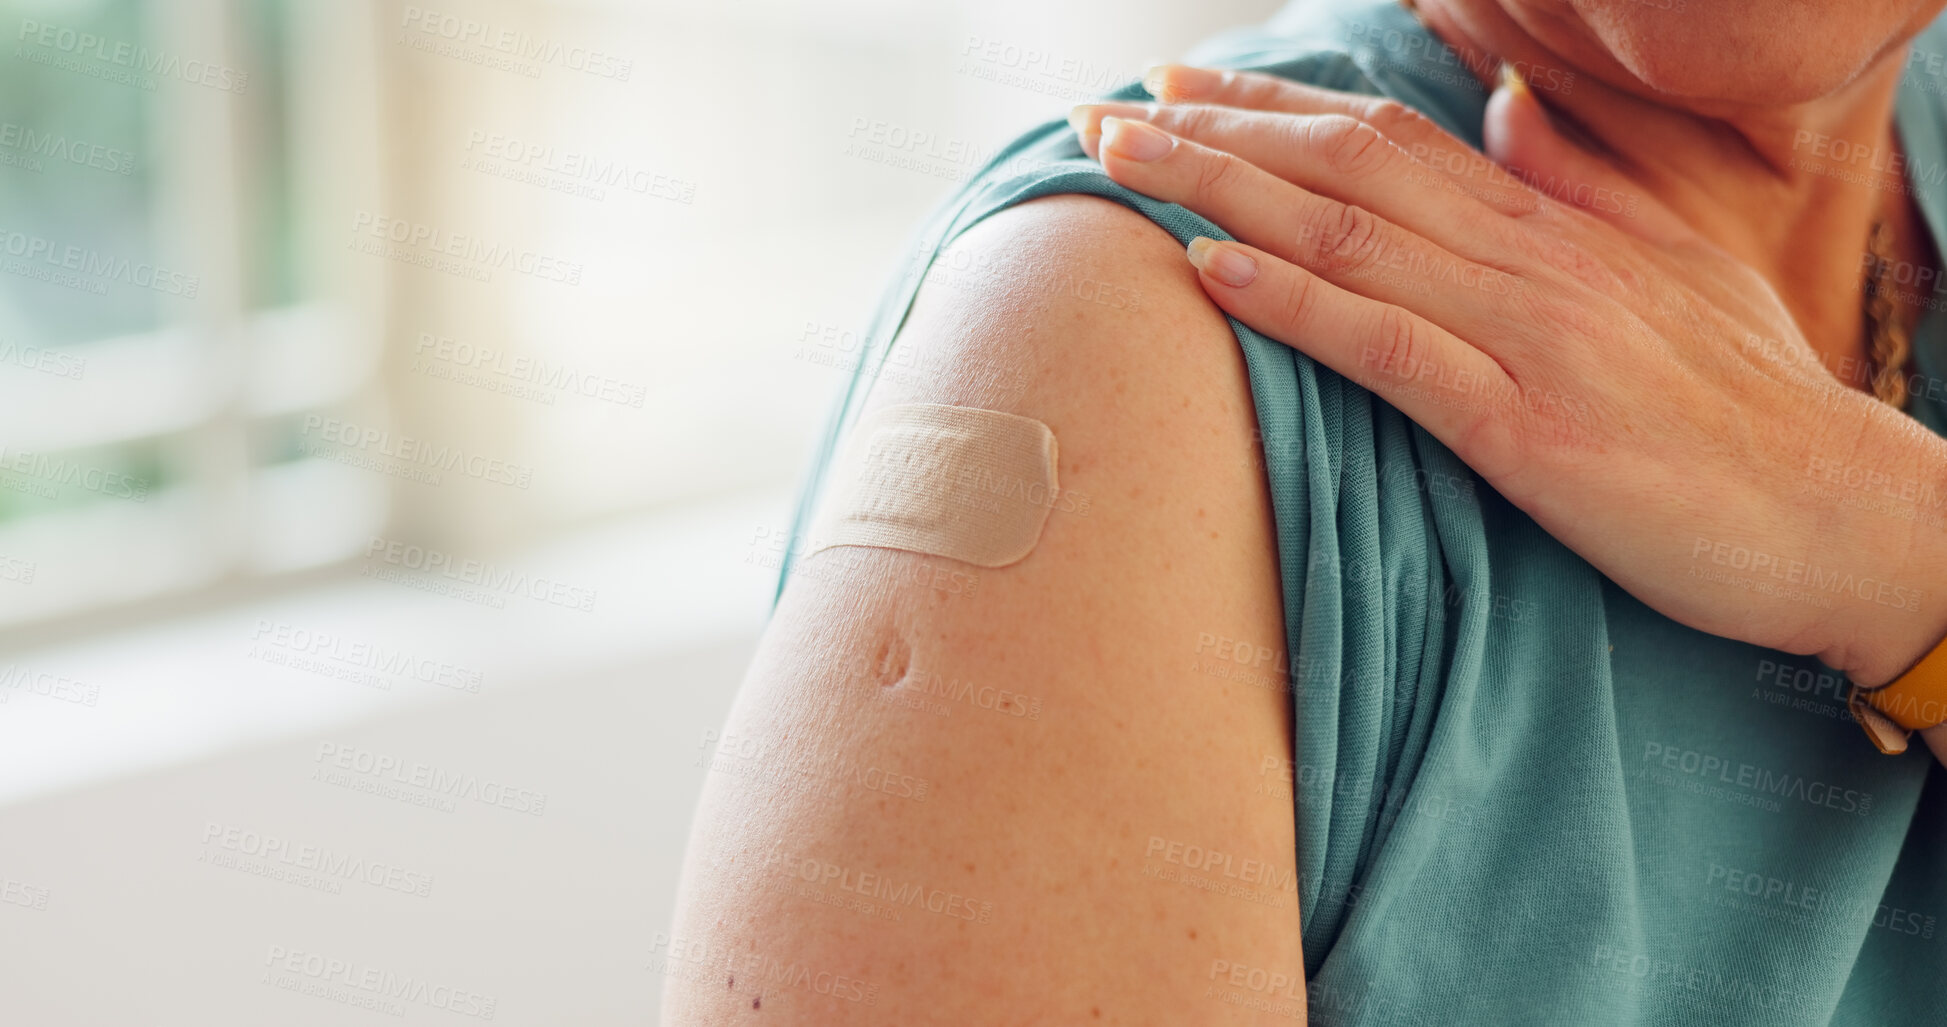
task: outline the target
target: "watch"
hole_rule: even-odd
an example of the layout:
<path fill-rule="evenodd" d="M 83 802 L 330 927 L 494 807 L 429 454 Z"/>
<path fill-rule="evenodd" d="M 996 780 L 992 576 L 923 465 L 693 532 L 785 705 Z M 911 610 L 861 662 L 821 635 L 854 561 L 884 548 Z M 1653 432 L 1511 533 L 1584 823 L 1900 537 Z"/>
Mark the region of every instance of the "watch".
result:
<path fill-rule="evenodd" d="M 1947 640 L 1943 640 L 1909 669 L 1884 686 L 1870 690 L 1854 685 L 1848 696 L 1848 707 L 1869 738 L 1882 753 L 1897 754 L 1905 751 L 1911 732 L 1947 723 Z"/>

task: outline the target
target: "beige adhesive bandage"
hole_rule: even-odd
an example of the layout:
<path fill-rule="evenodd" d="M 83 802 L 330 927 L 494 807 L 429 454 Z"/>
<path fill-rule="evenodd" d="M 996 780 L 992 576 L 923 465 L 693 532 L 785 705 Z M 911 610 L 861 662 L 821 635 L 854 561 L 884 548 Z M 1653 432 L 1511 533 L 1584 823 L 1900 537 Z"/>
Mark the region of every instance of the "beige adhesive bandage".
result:
<path fill-rule="evenodd" d="M 1056 438 L 1039 420 L 992 410 L 933 404 L 908 404 L 882 407 L 860 418 L 833 470 L 829 491 L 812 528 L 806 555 L 837 546 L 852 545 L 898 549 L 946 557 L 985 567 L 1001 567 L 1022 560 L 1035 547 L 1051 509 L 1058 499 Z"/>

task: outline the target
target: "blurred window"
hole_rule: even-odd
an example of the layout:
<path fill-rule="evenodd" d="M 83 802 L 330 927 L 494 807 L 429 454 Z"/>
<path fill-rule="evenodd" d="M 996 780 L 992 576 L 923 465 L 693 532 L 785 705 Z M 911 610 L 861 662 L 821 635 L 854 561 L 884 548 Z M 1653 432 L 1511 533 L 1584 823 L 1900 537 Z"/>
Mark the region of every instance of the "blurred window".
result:
<path fill-rule="evenodd" d="M 0 26 L 12 43 L 0 57 L 0 327 L 0 628 L 344 558 L 384 522 L 389 500 L 383 477 L 305 455 L 300 428 L 307 414 L 375 392 L 376 341 L 355 312 L 332 300 L 305 176 L 333 173 L 304 155 L 375 151 L 375 112 L 321 114 L 360 54 L 345 52 L 358 32 L 308 33 L 305 18 L 345 17 L 340 5 L 284 0 L 0 0 Z"/>

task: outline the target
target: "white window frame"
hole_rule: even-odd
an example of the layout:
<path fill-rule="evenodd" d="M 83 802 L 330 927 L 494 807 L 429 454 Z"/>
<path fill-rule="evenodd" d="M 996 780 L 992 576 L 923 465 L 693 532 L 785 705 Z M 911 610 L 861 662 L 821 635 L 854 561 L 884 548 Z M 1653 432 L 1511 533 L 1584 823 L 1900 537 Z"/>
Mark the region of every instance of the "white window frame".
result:
<path fill-rule="evenodd" d="M 330 244 L 340 213 L 382 196 L 383 85 L 379 29 L 370 4 L 292 3 L 286 54 L 245 55 L 242 31 L 245 0 L 148 0 L 146 42 L 162 51 L 243 69 L 280 61 L 287 78 L 286 107 L 270 128 L 286 131 L 296 230 L 308 270 L 304 301 L 282 308 L 246 309 L 244 234 L 257 173 L 246 96 L 167 79 L 151 94 L 153 210 L 158 265 L 188 269 L 200 279 L 194 299 L 169 298 L 172 321 L 150 332 L 94 341 L 73 351 L 88 362 L 80 382 L 55 381 L 27 370 L 0 376 L 0 446 L 40 453 L 164 438 L 185 476 L 139 502 L 105 499 L 75 510 L 0 523 L 0 555 L 30 562 L 32 583 L 0 582 L 0 639 L 22 629 L 80 629 L 178 603 L 188 595 L 219 601 L 260 589 L 274 576 L 344 561 L 392 517 L 393 492 L 383 477 L 313 458 L 265 467 L 252 462 L 249 433 L 266 420 L 349 403 L 384 404 L 380 363 L 385 272 L 370 261 L 348 260 Z M 77 405 L 75 386 L 89 394 Z"/>

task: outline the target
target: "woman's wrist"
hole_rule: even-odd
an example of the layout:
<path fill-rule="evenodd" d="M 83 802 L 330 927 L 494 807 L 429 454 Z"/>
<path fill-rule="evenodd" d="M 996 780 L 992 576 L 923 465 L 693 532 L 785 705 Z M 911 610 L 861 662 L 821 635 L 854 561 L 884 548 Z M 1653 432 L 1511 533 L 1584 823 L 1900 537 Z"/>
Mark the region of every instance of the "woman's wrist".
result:
<path fill-rule="evenodd" d="M 1824 506 L 1827 516 L 1818 519 L 1835 527 L 1824 534 L 1851 550 L 1825 563 L 1841 584 L 1836 589 L 1843 598 L 1834 645 L 1819 656 L 1862 688 L 1875 689 L 1894 681 L 1947 638 L 1947 442 L 1904 417 L 1874 418 L 1852 460 L 1842 465 L 1813 456 L 1807 460 L 1805 492 Z"/>
<path fill-rule="evenodd" d="M 1881 624 L 1869 627 L 1855 644 L 1842 652 L 1824 657 L 1827 663 L 1843 671 L 1852 682 L 1867 690 L 1880 688 L 1892 682 L 1918 662 L 1947 638 L 1947 603 L 1942 602 L 1938 593 L 1928 592 L 1933 601 L 1924 606 L 1920 615 L 1909 617 L 1886 617 Z"/>

